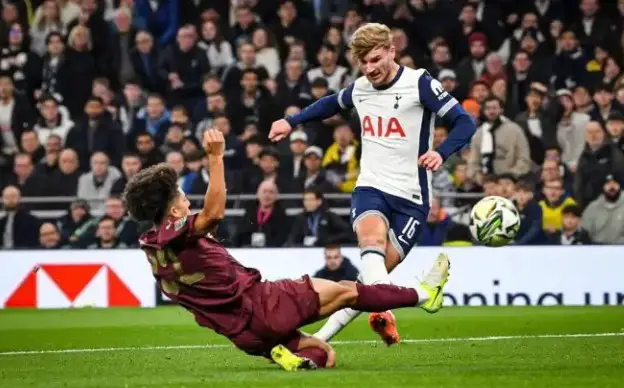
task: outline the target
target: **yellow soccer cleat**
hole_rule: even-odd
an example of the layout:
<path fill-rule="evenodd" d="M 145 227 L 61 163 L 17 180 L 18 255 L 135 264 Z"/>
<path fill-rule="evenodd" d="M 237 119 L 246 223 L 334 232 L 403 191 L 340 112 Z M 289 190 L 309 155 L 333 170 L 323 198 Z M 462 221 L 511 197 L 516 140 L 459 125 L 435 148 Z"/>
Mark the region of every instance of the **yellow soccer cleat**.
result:
<path fill-rule="evenodd" d="M 308 370 L 317 369 L 317 365 L 312 361 L 306 358 L 297 355 L 293 353 L 284 346 L 282 345 L 276 345 L 271 351 L 271 358 L 275 363 L 279 365 L 285 370 L 291 372 L 303 370 Z"/>
<path fill-rule="evenodd" d="M 447 255 L 442 252 L 437 258 L 433 266 L 420 285 L 421 288 L 428 292 L 430 298 L 420 306 L 421 308 L 429 313 L 435 313 L 441 309 L 443 305 L 443 289 L 449 278 L 450 261 Z"/>

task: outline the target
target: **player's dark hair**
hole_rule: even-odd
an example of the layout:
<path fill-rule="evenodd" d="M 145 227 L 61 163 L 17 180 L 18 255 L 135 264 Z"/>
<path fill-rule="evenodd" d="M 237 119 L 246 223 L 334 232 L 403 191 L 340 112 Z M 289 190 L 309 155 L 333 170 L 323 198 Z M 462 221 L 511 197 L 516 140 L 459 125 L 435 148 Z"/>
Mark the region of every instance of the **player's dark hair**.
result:
<path fill-rule="evenodd" d="M 123 196 L 126 203 L 129 214 L 136 220 L 140 222 L 151 222 L 158 224 L 163 220 L 170 205 L 178 194 L 178 187 L 177 183 L 178 177 L 176 171 L 171 167 L 164 163 L 160 163 L 140 171 L 130 179 L 126 186 Z"/>

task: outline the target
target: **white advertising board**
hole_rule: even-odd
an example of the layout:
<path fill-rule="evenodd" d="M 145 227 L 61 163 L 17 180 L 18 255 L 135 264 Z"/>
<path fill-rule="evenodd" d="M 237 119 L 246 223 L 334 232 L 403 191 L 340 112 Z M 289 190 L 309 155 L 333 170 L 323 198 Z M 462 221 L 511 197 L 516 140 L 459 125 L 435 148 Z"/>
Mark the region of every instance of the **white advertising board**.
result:
<path fill-rule="evenodd" d="M 624 246 L 580 246 L 576 247 L 509 247 L 496 249 L 476 247 L 444 248 L 452 259 L 451 278 L 445 290 L 445 305 L 624 305 Z M 142 252 L 136 250 L 88 251 L 0 251 L 0 307 L 32 307 L 137 306 L 150 307 L 156 304 L 156 293 L 150 268 Z M 295 248 L 291 249 L 231 249 L 232 255 L 245 265 L 258 268 L 268 280 L 299 277 L 303 274 L 313 274 L 323 266 L 323 250 L 314 248 Z M 416 278 L 425 272 L 442 248 L 415 248 L 390 277 L 396 284 L 409 286 L 416 283 Z M 357 248 L 343 248 L 343 254 L 359 267 L 359 254 Z"/>

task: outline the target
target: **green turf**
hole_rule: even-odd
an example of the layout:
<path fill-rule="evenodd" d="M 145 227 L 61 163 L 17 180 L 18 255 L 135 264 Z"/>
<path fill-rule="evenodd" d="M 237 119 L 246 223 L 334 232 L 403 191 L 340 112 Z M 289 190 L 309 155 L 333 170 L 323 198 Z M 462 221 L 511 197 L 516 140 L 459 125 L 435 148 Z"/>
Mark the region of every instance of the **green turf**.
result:
<path fill-rule="evenodd" d="M 336 344 L 339 366 L 333 370 L 293 373 L 282 372 L 262 359 L 252 358 L 228 346 L 212 348 L 136 349 L 100 352 L 0 355 L 0 387 L 243 387 L 247 388 L 266 387 L 278 388 L 293 387 L 437 387 L 622 387 L 624 381 L 624 307 L 563 307 L 491 308 L 448 308 L 433 316 L 413 310 L 399 312 L 397 316 L 403 339 L 422 339 L 588 333 L 619 333 L 623 336 L 597 337 L 529 338 L 405 343 L 392 348 L 368 343 Z M 29 310 L 0 310 L 0 353 L 13 351 L 223 344 L 227 342 L 208 331 L 197 327 L 189 314 L 176 307 L 153 309 L 90 309 L 35 311 Z M 373 340 L 377 337 L 368 329 L 365 319 L 360 318 L 336 339 L 342 341 Z"/>

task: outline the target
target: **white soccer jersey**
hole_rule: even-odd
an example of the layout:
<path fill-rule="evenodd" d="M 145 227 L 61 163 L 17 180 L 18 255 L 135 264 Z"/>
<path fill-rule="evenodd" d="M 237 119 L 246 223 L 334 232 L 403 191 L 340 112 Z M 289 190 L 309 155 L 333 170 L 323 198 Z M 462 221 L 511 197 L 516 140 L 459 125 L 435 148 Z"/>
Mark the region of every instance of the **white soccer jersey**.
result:
<path fill-rule="evenodd" d="M 441 117 L 459 108 L 458 101 L 447 93 L 439 82 L 431 77 L 425 69 L 416 70 L 402 66 L 394 80 L 389 84 L 377 89 L 364 77 L 358 78 L 353 84 L 339 92 L 338 101 L 342 108 L 355 107 L 359 116 L 361 126 L 362 152 L 359 177 L 356 186 L 372 187 L 389 194 L 404 198 L 420 205 L 429 205 L 431 198 L 431 172 L 419 167 L 417 163 L 418 157 L 432 148 L 432 134 L 436 114 Z"/>

